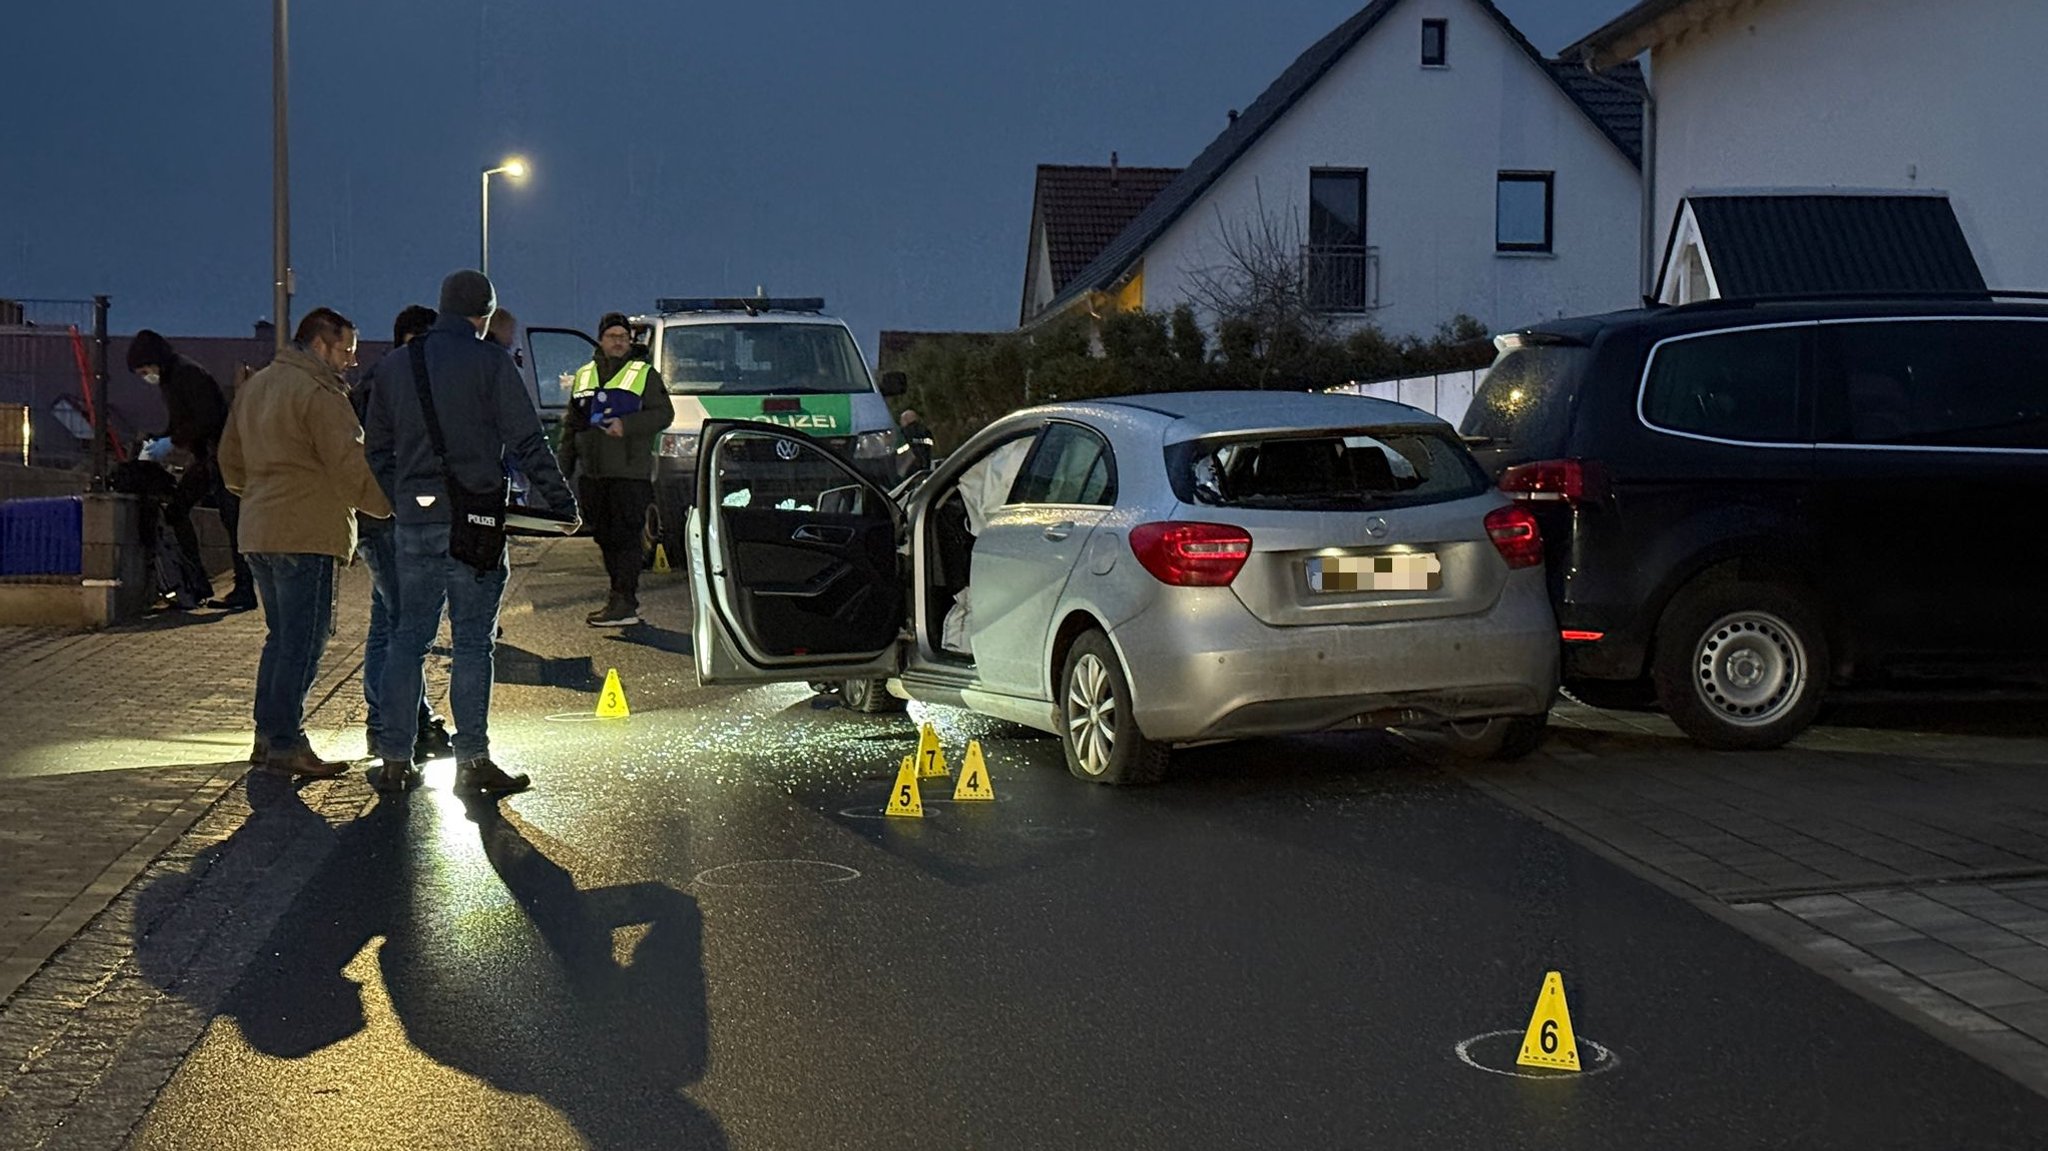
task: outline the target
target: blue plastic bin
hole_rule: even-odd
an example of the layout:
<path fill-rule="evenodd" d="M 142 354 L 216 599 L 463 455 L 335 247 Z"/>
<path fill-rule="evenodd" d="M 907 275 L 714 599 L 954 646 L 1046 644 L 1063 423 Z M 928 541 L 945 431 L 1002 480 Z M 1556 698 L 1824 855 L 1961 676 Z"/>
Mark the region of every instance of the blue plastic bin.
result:
<path fill-rule="evenodd" d="M 80 574 L 82 570 L 82 496 L 0 501 L 0 576 Z"/>

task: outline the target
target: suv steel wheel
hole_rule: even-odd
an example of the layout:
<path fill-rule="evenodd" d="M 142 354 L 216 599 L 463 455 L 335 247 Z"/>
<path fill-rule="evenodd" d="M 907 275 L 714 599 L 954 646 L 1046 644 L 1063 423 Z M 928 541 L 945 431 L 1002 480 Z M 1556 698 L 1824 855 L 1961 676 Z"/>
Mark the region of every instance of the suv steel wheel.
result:
<path fill-rule="evenodd" d="M 1805 727 L 1818 709 L 1828 665 L 1826 636 L 1797 592 L 1776 585 L 1717 582 L 1686 588 L 1668 608 L 1656 638 L 1655 677 L 1660 702 L 1676 724 L 1701 744 L 1725 749 L 1756 749 L 1780 746 Z"/>

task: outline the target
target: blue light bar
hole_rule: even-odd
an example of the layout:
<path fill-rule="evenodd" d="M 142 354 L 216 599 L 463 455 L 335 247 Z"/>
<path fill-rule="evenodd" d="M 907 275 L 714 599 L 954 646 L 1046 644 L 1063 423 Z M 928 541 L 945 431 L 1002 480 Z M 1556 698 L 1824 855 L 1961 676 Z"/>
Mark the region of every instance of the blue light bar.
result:
<path fill-rule="evenodd" d="M 663 314 L 716 311 L 743 311 L 754 315 L 764 311 L 781 312 L 823 312 L 825 305 L 823 298 L 720 297 L 659 298 L 656 302 L 657 311 Z"/>

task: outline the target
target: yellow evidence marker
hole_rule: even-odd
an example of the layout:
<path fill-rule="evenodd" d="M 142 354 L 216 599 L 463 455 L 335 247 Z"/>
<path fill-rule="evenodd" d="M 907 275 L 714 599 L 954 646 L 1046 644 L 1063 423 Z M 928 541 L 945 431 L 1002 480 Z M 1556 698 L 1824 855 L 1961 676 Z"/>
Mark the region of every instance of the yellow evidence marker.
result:
<path fill-rule="evenodd" d="M 600 718 L 623 718 L 629 716 L 630 712 L 616 668 L 611 668 L 608 672 L 594 714 Z"/>
<path fill-rule="evenodd" d="M 992 783 L 978 739 L 969 743 L 953 796 L 954 801 L 994 801 Z"/>
<path fill-rule="evenodd" d="M 1581 1067 L 1560 973 L 1552 970 L 1546 975 L 1517 1060 L 1518 1065 L 1578 1072 Z"/>
<path fill-rule="evenodd" d="M 657 542 L 654 552 L 652 570 L 657 573 L 671 573 L 671 565 L 663 544 Z"/>
<path fill-rule="evenodd" d="M 927 722 L 921 726 L 916 758 L 919 778 L 942 778 L 949 775 L 944 755 L 937 732 L 931 723 Z"/>
<path fill-rule="evenodd" d="M 912 817 L 922 818 L 923 814 L 917 771 L 912 758 L 906 756 L 902 761 L 896 781 L 884 812 L 885 816 Z"/>

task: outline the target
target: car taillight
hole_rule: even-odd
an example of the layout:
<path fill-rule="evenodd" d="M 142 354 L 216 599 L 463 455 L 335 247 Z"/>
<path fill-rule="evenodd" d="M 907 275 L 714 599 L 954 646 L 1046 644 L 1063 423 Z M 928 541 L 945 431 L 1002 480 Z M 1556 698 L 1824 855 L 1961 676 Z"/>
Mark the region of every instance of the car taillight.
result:
<path fill-rule="evenodd" d="M 1170 521 L 1141 524 L 1131 529 L 1128 540 L 1135 555 L 1148 572 L 1163 583 L 1178 586 L 1228 586 L 1251 554 L 1251 536 L 1243 529 L 1229 525 L 1201 522 Z"/>
<path fill-rule="evenodd" d="M 1500 490 L 1518 499 L 1575 503 L 1602 498 L 1605 493 L 1605 476 L 1598 463 L 1576 459 L 1559 459 L 1532 462 L 1508 468 L 1499 478 Z"/>
<path fill-rule="evenodd" d="M 1534 567 L 1543 562 L 1544 552 L 1540 528 L 1534 515 L 1523 507 L 1511 505 L 1495 509 L 1485 517 L 1484 524 L 1489 536 L 1511 569 Z"/>

